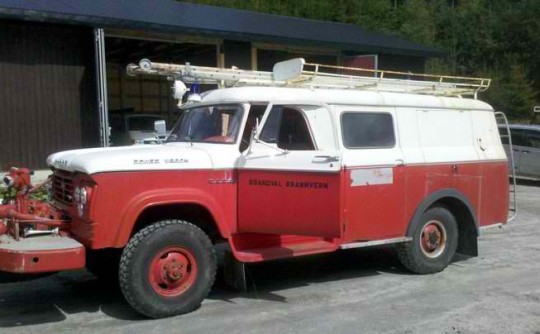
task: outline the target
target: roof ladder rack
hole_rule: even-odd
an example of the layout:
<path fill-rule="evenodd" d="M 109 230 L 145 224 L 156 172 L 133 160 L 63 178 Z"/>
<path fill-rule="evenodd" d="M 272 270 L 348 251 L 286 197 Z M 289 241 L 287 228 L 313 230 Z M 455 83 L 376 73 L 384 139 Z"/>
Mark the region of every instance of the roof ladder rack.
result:
<path fill-rule="evenodd" d="M 501 135 L 501 138 L 504 138 L 508 140 L 509 148 L 509 154 L 511 174 L 509 175 L 511 179 L 510 182 L 509 193 L 509 206 L 510 216 L 507 221 L 508 222 L 512 221 L 516 217 L 517 213 L 517 207 L 516 190 L 517 186 L 516 181 L 516 170 L 513 149 L 512 139 L 510 130 L 508 120 L 506 116 L 503 112 L 495 112 L 495 116 L 499 124 L 503 126 L 506 130 L 506 134 Z"/>
<path fill-rule="evenodd" d="M 234 68 L 228 69 L 209 67 L 193 66 L 189 63 L 183 65 L 160 63 L 154 63 L 147 59 L 143 59 L 137 64 L 130 64 L 127 68 L 128 74 L 133 75 L 143 74 L 165 76 L 190 84 L 196 83 L 203 84 L 216 84 L 220 87 L 258 86 L 289 87 L 363 90 L 420 94 L 443 96 L 471 96 L 476 98 L 478 93 L 486 91 L 492 79 L 424 74 L 406 72 L 388 71 L 307 63 L 301 58 L 296 58 L 274 64 L 273 72 L 242 70 Z"/>

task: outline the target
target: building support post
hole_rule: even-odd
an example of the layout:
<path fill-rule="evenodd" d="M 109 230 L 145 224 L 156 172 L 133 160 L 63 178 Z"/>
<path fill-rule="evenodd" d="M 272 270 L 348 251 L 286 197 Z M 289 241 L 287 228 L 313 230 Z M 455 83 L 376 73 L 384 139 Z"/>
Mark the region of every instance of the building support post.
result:
<path fill-rule="evenodd" d="M 108 147 L 110 143 L 110 135 L 108 111 L 107 90 L 106 64 L 105 51 L 105 41 L 104 30 L 100 28 L 94 28 L 95 46 L 95 53 L 96 73 L 98 97 L 98 105 L 100 124 L 100 141 L 102 147 Z"/>

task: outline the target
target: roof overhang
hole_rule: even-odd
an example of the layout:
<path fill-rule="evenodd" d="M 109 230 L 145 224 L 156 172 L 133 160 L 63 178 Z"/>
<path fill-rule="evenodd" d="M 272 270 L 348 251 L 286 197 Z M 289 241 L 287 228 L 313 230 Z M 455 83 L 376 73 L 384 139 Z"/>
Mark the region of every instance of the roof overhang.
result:
<path fill-rule="evenodd" d="M 65 23 L 104 28 L 117 28 L 211 36 L 226 39 L 282 44 L 297 44 L 330 48 L 363 53 L 380 53 L 422 57 L 441 57 L 447 55 L 443 51 L 418 44 L 397 36 L 369 32 L 355 25 L 274 15 L 166 0 L 155 0 L 151 1 L 141 0 L 119 1 L 102 0 L 82 1 L 58 0 L 24 1 L 14 0 L 0 0 L 0 17 L 7 18 L 42 22 Z"/>

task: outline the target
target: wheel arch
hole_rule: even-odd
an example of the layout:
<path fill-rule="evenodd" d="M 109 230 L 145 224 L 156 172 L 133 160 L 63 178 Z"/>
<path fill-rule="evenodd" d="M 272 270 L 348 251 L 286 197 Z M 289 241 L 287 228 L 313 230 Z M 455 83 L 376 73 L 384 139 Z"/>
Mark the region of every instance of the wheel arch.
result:
<path fill-rule="evenodd" d="M 207 207 L 199 203 L 186 202 L 168 203 L 150 206 L 144 209 L 138 216 L 133 226 L 131 234 L 133 235 L 147 226 L 155 222 L 164 220 L 175 219 L 187 221 L 203 230 L 209 237 L 213 241 L 223 236 L 214 217 Z"/>
<path fill-rule="evenodd" d="M 462 193 L 454 189 L 442 189 L 431 194 L 422 201 L 415 211 L 410 221 L 407 232 L 407 236 L 412 237 L 416 227 L 421 222 L 420 219 L 423 213 L 431 207 L 439 205 L 444 207 L 450 211 L 456 219 L 458 227 L 458 240 L 457 253 L 473 256 L 478 256 L 478 246 L 477 239 L 479 235 L 479 225 L 474 208 L 466 196 Z"/>
<path fill-rule="evenodd" d="M 132 236 L 137 232 L 154 222 L 169 219 L 178 219 L 188 221 L 202 229 L 213 241 L 220 238 L 229 238 L 230 232 L 227 223 L 225 214 L 220 208 L 216 200 L 206 194 L 200 194 L 196 191 L 186 193 L 172 193 L 146 194 L 133 200 L 122 217 L 121 228 L 118 232 L 115 242 L 117 247 L 124 247 Z"/>

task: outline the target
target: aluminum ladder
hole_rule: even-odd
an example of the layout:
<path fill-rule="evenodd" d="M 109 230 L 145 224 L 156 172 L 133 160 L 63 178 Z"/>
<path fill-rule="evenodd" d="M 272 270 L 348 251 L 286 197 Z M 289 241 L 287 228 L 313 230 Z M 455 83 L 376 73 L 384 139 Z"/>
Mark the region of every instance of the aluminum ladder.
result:
<path fill-rule="evenodd" d="M 510 154 L 509 155 L 511 172 L 510 175 L 511 181 L 509 190 L 510 194 L 509 199 L 509 208 L 510 216 L 506 222 L 511 222 L 515 218 L 517 214 L 516 185 L 516 175 L 512 139 L 507 117 L 503 112 L 495 112 L 495 116 L 498 124 L 504 126 L 506 130 L 506 134 L 501 134 L 500 137 L 508 139 L 509 150 Z"/>
<path fill-rule="evenodd" d="M 143 58 L 138 64 L 129 64 L 126 71 L 130 75 L 150 75 L 165 76 L 173 80 L 177 80 L 187 84 L 217 84 L 220 88 L 250 86 L 290 87 L 316 89 L 318 88 L 329 89 L 363 90 L 446 96 L 471 96 L 476 99 L 478 93 L 486 91 L 490 85 L 491 79 L 414 73 L 356 68 L 308 63 L 302 58 L 296 58 L 274 64 L 273 72 L 245 70 L 234 68 L 229 69 L 210 67 L 194 66 L 189 63 L 184 65 L 164 63 L 155 63 Z"/>

